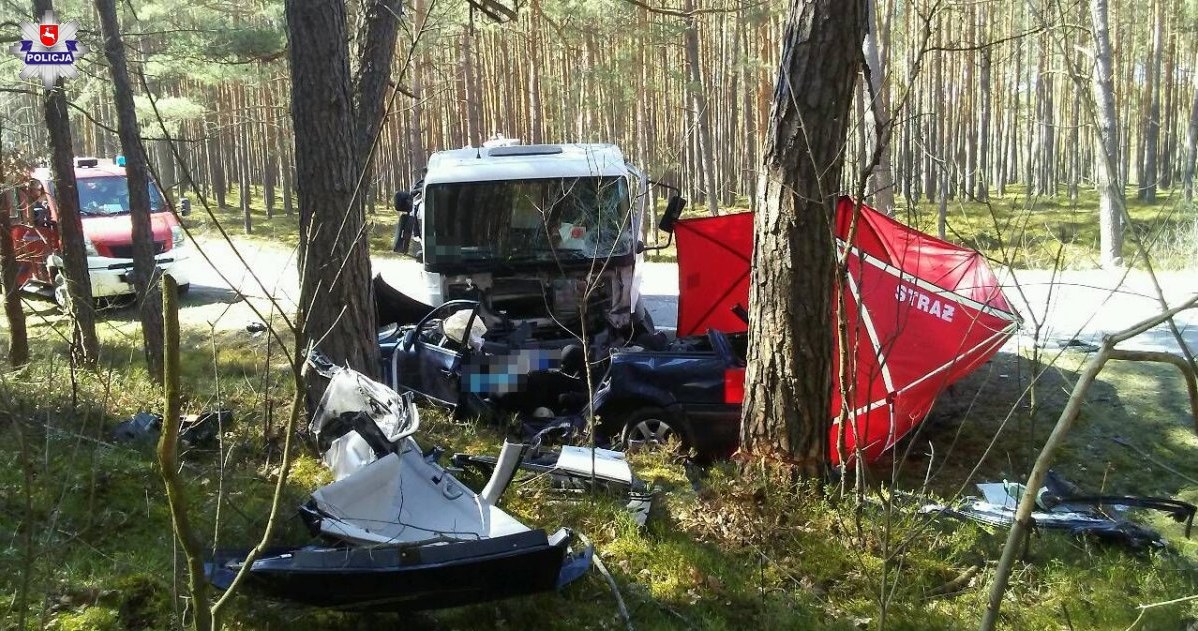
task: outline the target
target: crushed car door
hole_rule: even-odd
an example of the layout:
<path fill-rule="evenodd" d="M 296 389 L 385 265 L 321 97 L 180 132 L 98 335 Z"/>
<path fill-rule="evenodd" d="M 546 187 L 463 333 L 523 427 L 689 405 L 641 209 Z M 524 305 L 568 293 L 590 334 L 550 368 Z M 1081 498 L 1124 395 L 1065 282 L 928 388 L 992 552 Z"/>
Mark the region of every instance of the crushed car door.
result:
<path fill-rule="evenodd" d="M 415 346 L 416 353 L 415 357 L 416 379 L 411 389 L 439 403 L 455 406 L 459 403 L 461 390 L 460 385 L 460 370 L 462 355 L 452 349 L 418 340 Z"/>
<path fill-rule="evenodd" d="M 461 373 L 466 351 L 472 342 L 466 338 L 465 330 L 471 330 L 470 339 L 475 338 L 474 323 L 478 322 L 477 313 L 478 303 L 474 301 L 450 301 L 432 310 L 414 327 L 408 330 L 395 352 L 395 385 L 414 392 L 443 405 L 456 406 L 462 401 Z"/>

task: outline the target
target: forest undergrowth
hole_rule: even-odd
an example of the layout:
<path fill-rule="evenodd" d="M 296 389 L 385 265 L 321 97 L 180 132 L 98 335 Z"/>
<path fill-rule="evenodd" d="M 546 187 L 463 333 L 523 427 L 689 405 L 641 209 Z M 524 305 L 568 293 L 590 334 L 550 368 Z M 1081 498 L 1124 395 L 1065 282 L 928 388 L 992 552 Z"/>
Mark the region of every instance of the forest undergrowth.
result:
<path fill-rule="evenodd" d="M 659 491 L 647 528 L 638 529 L 615 497 L 563 498 L 534 482 L 507 493 L 502 505 L 525 522 L 552 530 L 564 525 L 589 536 L 616 578 L 636 628 L 952 629 L 973 626 L 983 608 L 988 577 L 1005 532 L 917 513 L 923 501 L 945 501 L 973 492 L 973 482 L 1021 479 L 1063 404 L 1085 353 L 1062 350 L 1040 382 L 1034 416 L 1023 396 L 1031 369 L 1026 356 L 1004 353 L 943 395 L 920 432 L 896 451 L 906 457 L 870 470 L 861 501 L 837 487 L 797 488 L 776 472 L 719 463 L 694 485 L 681 464 L 665 455 L 636 455 L 634 468 Z M 6 415 L 0 452 L 0 533 L 0 607 L 4 628 L 16 628 L 19 606 L 27 619 L 54 629 L 156 629 L 174 626 L 187 612 L 178 553 L 150 445 L 114 444 L 112 427 L 137 411 L 161 411 L 161 396 L 139 364 L 137 339 L 119 326 L 102 327 L 103 357 L 98 372 L 71 372 L 60 323 L 49 317 L 34 326 L 36 361 L 0 382 L 0 413 Z M 216 449 L 184 451 L 181 470 L 193 512 L 208 549 L 248 547 L 259 537 L 278 469 L 291 380 L 285 359 L 268 337 L 188 322 L 183 331 L 184 413 L 225 407 L 235 412 Z M 1198 592 L 1198 546 L 1184 537 L 1181 524 L 1142 514 L 1172 542 L 1164 551 L 1136 552 L 1055 533 L 1037 533 L 1017 570 L 1003 615 L 1008 629 L 1127 628 L 1138 615 L 1137 606 Z M 1158 494 L 1198 501 L 1198 440 L 1189 426 L 1183 383 L 1170 369 L 1119 364 L 1104 372 L 1089 397 L 1082 420 L 1058 460 L 1058 472 L 1087 488 L 1112 493 Z M 595 573 L 559 593 L 417 615 L 419 628 L 619 628 L 622 624 L 605 582 Z M 412 623 L 409 616 L 342 614 L 269 603 L 243 594 L 225 620 L 231 628 L 353 629 Z M 454 451 L 497 453 L 503 429 L 461 422 L 426 407 L 419 441 Z M 288 513 L 328 477 L 306 441 L 286 487 L 283 510 Z M 1198 618 L 1192 602 L 1149 610 L 1140 629 L 1180 629 Z M 277 540 L 299 545 L 309 540 L 298 518 L 288 518 Z"/>

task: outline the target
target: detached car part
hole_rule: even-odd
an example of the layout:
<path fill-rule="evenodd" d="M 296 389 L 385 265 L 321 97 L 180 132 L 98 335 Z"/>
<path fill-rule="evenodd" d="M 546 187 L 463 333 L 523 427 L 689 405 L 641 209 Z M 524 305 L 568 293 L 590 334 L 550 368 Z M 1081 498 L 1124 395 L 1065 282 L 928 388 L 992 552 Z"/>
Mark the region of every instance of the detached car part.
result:
<path fill-rule="evenodd" d="M 1146 508 L 1164 512 L 1177 522 L 1187 524 L 1185 533 L 1188 538 L 1198 506 L 1171 498 L 1088 495 L 1081 493 L 1077 487 L 1051 470 L 1044 485 L 1037 493 L 1037 509 L 1031 514 L 1035 527 L 1066 531 L 1074 535 L 1087 536 L 1128 546 L 1134 549 L 1164 547 L 1168 542 L 1153 529 L 1130 520 L 1126 515 L 1128 508 Z M 920 508 L 922 514 L 940 514 L 994 526 L 1008 526 L 1012 523 L 1024 485 L 1005 483 L 978 483 L 982 498 L 968 497 L 956 506 L 929 504 Z"/>
<path fill-rule="evenodd" d="M 246 587 L 262 595 L 316 606 L 358 610 L 414 610 L 456 606 L 551 590 L 581 576 L 591 561 L 591 549 L 571 550 L 572 533 L 564 528 L 550 535 L 543 530 L 529 528 L 493 504 L 510 481 L 523 450 L 522 445 L 507 446 L 483 495 L 474 493 L 421 451 L 413 436 L 420 424 L 410 395 L 402 396 L 354 371 L 315 361 L 314 365 L 331 379 L 310 427 L 324 449 L 324 461 L 334 472 L 336 481 L 315 491 L 299 512 L 313 534 L 333 544 L 275 550 L 253 562 L 248 571 Z M 218 588 L 226 588 L 244 565 L 245 553 L 222 553 L 208 567 L 210 579 Z"/>
<path fill-rule="evenodd" d="M 628 464 L 623 453 L 606 449 L 571 446 L 566 445 L 554 450 L 535 447 L 527 451 L 516 465 L 521 470 L 540 476 L 547 476 L 554 489 L 570 492 L 598 490 L 625 495 L 629 499 L 626 508 L 639 526 L 645 526 L 652 508 L 653 494 L 643 480 L 635 476 Z M 486 474 L 497 474 L 501 469 L 505 459 L 502 452 L 498 459 L 489 455 L 454 454 L 451 461 L 454 467 L 461 469 L 472 468 Z"/>

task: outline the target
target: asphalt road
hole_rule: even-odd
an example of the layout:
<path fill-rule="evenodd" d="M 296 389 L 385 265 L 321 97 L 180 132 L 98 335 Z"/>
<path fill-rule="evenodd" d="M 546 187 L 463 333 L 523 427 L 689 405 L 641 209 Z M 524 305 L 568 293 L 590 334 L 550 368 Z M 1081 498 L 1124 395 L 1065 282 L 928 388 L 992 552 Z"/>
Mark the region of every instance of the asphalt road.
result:
<path fill-rule="evenodd" d="M 1097 344 L 1103 335 L 1129 327 L 1162 311 L 1149 275 L 1141 271 L 1113 272 L 1098 270 L 1065 271 L 1054 278 L 1050 271 L 1024 270 L 1012 274 L 1004 270 L 1000 274 L 1006 295 L 1025 320 L 1023 331 L 1008 344 L 1009 348 L 1031 345 L 1036 321 L 1041 324 L 1040 342 L 1051 349 L 1070 339 Z M 298 276 L 293 252 L 274 244 L 246 241 L 238 243 L 237 254 L 227 243 L 210 239 L 199 243 L 212 263 L 197 256 L 192 259 L 192 294 L 186 310 L 204 309 L 208 312 L 192 314 L 224 328 L 245 326 L 246 310 L 232 307 L 242 295 L 264 305 L 267 294 L 274 295 L 285 308 L 293 308 L 298 295 Z M 676 265 L 669 263 L 646 263 L 642 271 L 642 294 L 657 326 L 670 329 L 676 325 L 678 282 Z M 376 256 L 373 266 L 391 284 L 418 297 L 422 292 L 418 264 L 413 260 L 395 256 Z M 1198 293 L 1198 270 L 1160 272 L 1157 277 L 1171 307 Z M 1179 351 L 1172 332 L 1163 324 L 1122 345 L 1129 349 Z M 1198 309 L 1180 313 L 1175 320 L 1186 342 L 1198 353 Z"/>

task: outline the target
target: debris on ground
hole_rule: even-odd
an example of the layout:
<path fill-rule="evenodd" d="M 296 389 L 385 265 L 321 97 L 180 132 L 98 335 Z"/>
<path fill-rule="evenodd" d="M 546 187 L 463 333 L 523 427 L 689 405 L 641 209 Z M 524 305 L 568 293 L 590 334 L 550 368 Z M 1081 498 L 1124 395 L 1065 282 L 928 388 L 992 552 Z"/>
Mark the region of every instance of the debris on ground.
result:
<path fill-rule="evenodd" d="M 646 524 L 652 508 L 653 493 L 645 482 L 634 475 L 623 453 L 613 450 L 565 445 L 557 449 L 548 449 L 536 444 L 524 451 L 517 468 L 534 474 L 547 476 L 553 489 L 571 494 L 593 491 L 617 493 L 628 497 L 626 508 L 639 527 Z M 487 474 L 493 474 L 499 461 L 497 457 L 459 453 L 453 455 L 451 462 L 458 469 L 472 468 Z"/>
<path fill-rule="evenodd" d="M 575 535 L 564 527 L 553 533 L 530 528 L 495 505 L 515 475 L 527 446 L 508 442 L 495 460 L 491 478 L 481 493 L 475 493 L 435 461 L 440 450 L 422 450 L 413 437 L 421 423 L 411 395 L 402 395 L 354 371 L 316 360 L 312 365 L 331 380 L 310 425 L 336 481 L 316 490 L 299 510 L 312 535 L 324 541 L 318 544 L 270 551 L 249 565 L 245 586 L 264 596 L 316 606 L 362 611 L 405 611 L 458 606 L 553 590 L 581 577 L 591 565 L 593 548 L 571 546 Z M 218 553 L 207 568 L 211 583 L 225 590 L 243 568 L 247 552 Z"/>
<path fill-rule="evenodd" d="M 1075 338 L 1063 339 L 1056 340 L 1057 347 L 1064 349 L 1070 349 L 1088 353 L 1092 352 L 1096 352 L 1100 349 L 1098 345 Z"/>
<path fill-rule="evenodd" d="M 215 446 L 222 426 L 232 421 L 233 417 L 231 410 L 217 410 L 194 414 L 180 416 L 180 443 L 186 448 L 210 448 Z M 159 414 L 142 411 L 136 414 L 128 420 L 118 423 L 112 431 L 112 440 L 117 443 L 133 444 L 138 443 L 156 443 L 161 432 L 163 417 Z"/>
<path fill-rule="evenodd" d="M 1186 524 L 1185 535 L 1189 537 L 1194 517 L 1198 509 L 1195 505 L 1170 498 L 1088 494 L 1051 470 L 1044 485 L 1036 494 L 1036 508 L 1031 516 L 1033 525 L 1041 528 L 1066 531 L 1073 535 L 1093 537 L 1099 540 L 1122 544 L 1134 549 L 1161 548 L 1168 543 L 1157 531 L 1130 519 L 1128 513 L 1130 508 L 1144 508 L 1164 512 L 1175 521 Z M 1018 504 L 1024 492 L 1023 484 L 1004 482 L 976 484 L 982 497 L 966 497 L 957 505 L 928 504 L 920 508 L 920 513 L 943 515 L 994 526 L 1008 526 L 1013 522 Z"/>
<path fill-rule="evenodd" d="M 112 431 L 112 441 L 120 443 L 156 442 L 161 431 L 162 419 L 161 415 L 144 412 L 139 412 L 129 419 L 117 424 Z"/>

